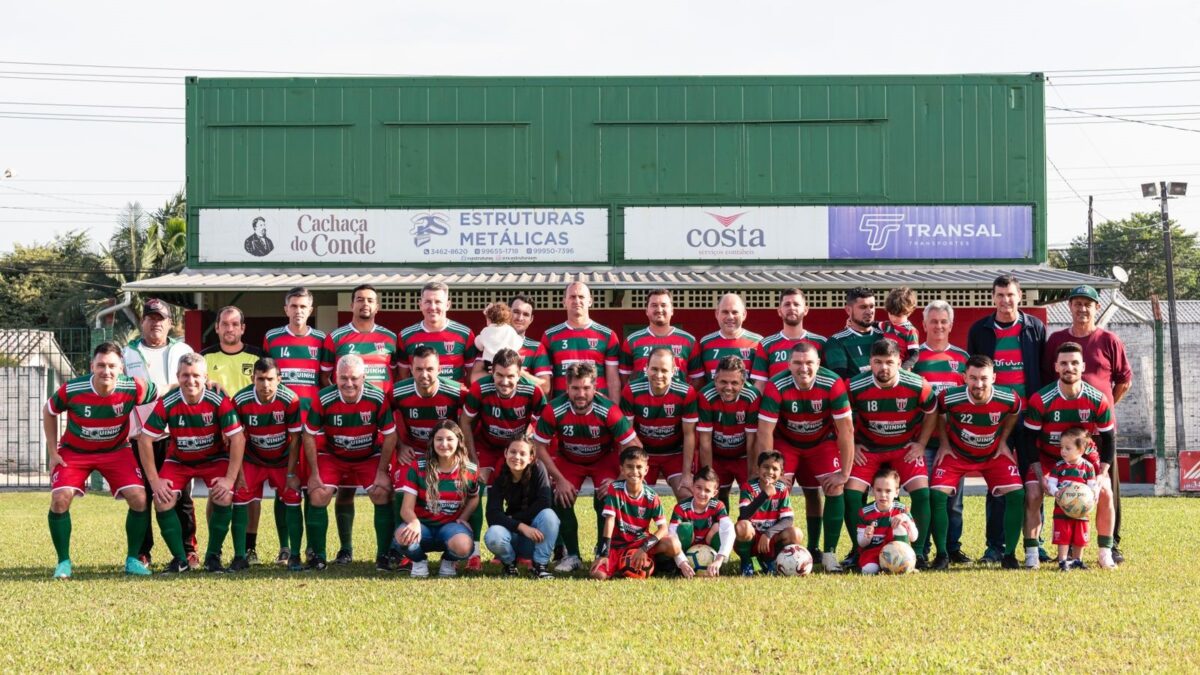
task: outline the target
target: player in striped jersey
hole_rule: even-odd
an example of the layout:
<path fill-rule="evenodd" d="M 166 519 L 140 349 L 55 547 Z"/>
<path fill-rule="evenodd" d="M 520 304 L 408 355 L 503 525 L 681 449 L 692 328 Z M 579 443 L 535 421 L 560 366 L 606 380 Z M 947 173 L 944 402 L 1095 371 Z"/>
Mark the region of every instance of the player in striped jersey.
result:
<path fill-rule="evenodd" d="M 128 508 L 125 525 L 127 540 L 126 574 L 144 576 L 151 572 L 137 557 L 149 523 L 149 513 L 141 472 L 132 454 L 128 440 L 130 418 L 135 406 L 152 403 L 158 394 L 153 383 L 123 375 L 121 348 L 111 341 L 96 346 L 90 365 L 91 374 L 66 381 L 48 399 L 43 412 L 43 424 L 51 483 L 51 501 L 48 516 L 48 526 L 58 559 L 54 579 L 69 579 L 73 575 L 70 555 L 71 517 L 69 509 L 76 494 L 86 495 L 86 480 L 93 470 L 100 472 L 108 483 L 112 496 L 126 500 Z M 58 417 L 66 413 L 67 427 L 60 439 Z"/>
<path fill-rule="evenodd" d="M 407 379 L 411 374 L 411 361 L 417 348 L 424 346 L 433 349 L 438 355 L 441 376 L 466 384 L 468 376 L 476 365 L 478 355 L 473 331 L 461 323 L 448 319 L 446 313 L 451 307 L 448 286 L 441 282 L 429 282 L 421 289 L 420 308 L 423 315 L 422 320 L 400 331 L 398 340 L 396 381 Z M 483 372 L 481 366 L 473 379 Z"/>
<path fill-rule="evenodd" d="M 677 377 L 677 365 L 672 351 L 666 347 L 655 347 L 642 374 L 624 386 L 620 406 L 622 411 L 632 422 L 635 431 L 649 457 L 649 469 L 645 479 L 652 488 L 662 475 L 679 501 L 691 496 L 691 473 L 695 452 L 695 429 L 699 419 L 697 393 L 691 386 Z"/>
<path fill-rule="evenodd" d="M 888 315 L 888 320 L 879 323 L 878 327 L 885 338 L 896 342 L 904 357 L 901 365 L 903 369 L 910 370 L 918 358 L 920 341 L 918 332 L 909 319 L 916 307 L 916 293 L 906 286 L 890 290 L 885 299 L 885 309 Z"/>
<path fill-rule="evenodd" d="M 228 397 L 207 387 L 207 367 L 203 355 L 192 353 L 180 358 L 177 374 L 179 388 L 170 392 L 156 403 L 137 440 L 139 453 L 152 488 L 160 530 L 174 558 L 168 566 L 167 573 L 188 572 L 181 525 L 174 506 L 182 489 L 196 477 L 208 484 L 212 505 L 205 568 L 211 572 L 224 572 L 220 557 L 220 551 L 231 524 L 233 491 L 241 469 L 245 445 L 245 437 L 235 409 Z M 169 436 L 170 442 L 161 472 L 153 468 L 153 441 Z"/>
<path fill-rule="evenodd" d="M 741 560 L 741 572 L 743 576 L 752 576 L 754 572 L 752 559 L 757 557 L 764 572 L 773 573 L 775 568 L 774 558 L 783 547 L 792 544 L 799 544 L 803 537 L 801 530 L 794 526 L 794 518 L 787 486 L 782 480 L 783 458 L 778 451 L 768 450 L 757 454 L 757 477 L 751 480 L 740 496 L 738 521 L 735 526 L 735 548 Z"/>
<path fill-rule="evenodd" d="M 901 355 L 896 342 L 882 339 L 871 346 L 870 371 L 850 379 L 849 394 L 856 430 L 856 449 L 853 469 L 845 491 L 847 499 L 847 531 L 856 537 L 858 513 L 864 503 L 865 492 L 881 466 L 886 463 L 899 472 L 902 487 L 909 493 L 912 501 L 912 511 L 920 537 L 914 546 L 915 551 L 922 551 L 927 537 L 930 516 L 928 480 L 924 458 L 925 449 L 937 426 L 936 401 L 929 384 L 918 376 L 900 369 Z M 917 565 L 921 570 L 927 566 L 927 558 L 918 554 Z"/>
<path fill-rule="evenodd" d="M 1046 478 L 1047 494 L 1053 498 L 1058 496 L 1059 490 L 1069 483 L 1084 484 L 1092 490 L 1094 500 L 1098 500 L 1100 488 L 1097 481 L 1094 466 L 1083 457 L 1091 445 L 1091 439 L 1082 427 L 1072 427 L 1061 433 L 1060 440 L 1062 458 Z M 1057 547 L 1059 570 L 1087 569 L 1081 559 L 1082 548 L 1087 544 L 1089 537 L 1087 516 L 1077 519 L 1069 517 L 1056 502 L 1053 512 L 1053 542 Z"/>
<path fill-rule="evenodd" d="M 487 486 L 491 484 L 493 473 L 504 460 L 506 448 L 512 440 L 526 435 L 546 404 L 537 382 L 522 372 L 520 356 L 512 349 L 503 349 L 497 352 L 492 362 L 492 373 L 472 383 L 463 404 L 460 425 L 466 436 L 466 444 L 472 460 L 478 465 L 480 481 Z"/>
<path fill-rule="evenodd" d="M 694 474 L 692 482 L 693 497 L 675 504 L 668 527 L 670 533 L 679 540 L 681 550 L 686 553 L 694 545 L 704 544 L 716 549 L 715 558 L 706 571 L 708 577 L 719 577 L 721 565 L 730 557 L 736 537 L 734 525 L 724 504 L 716 498 L 719 487 L 719 478 L 711 466 L 704 465 Z"/>
<path fill-rule="evenodd" d="M 641 445 L 630 423 L 616 404 L 596 392 L 596 367 L 588 362 L 572 363 L 567 369 L 568 392 L 548 402 L 540 414 L 535 427 L 534 438 L 538 455 L 553 479 L 555 495 L 555 511 L 561 521 L 560 536 L 567 549 L 567 554 L 554 569 L 559 572 L 571 572 L 583 565 L 579 555 L 578 522 L 574 507 L 577 495 L 585 479 L 591 478 L 594 488 L 593 506 L 597 514 L 597 529 L 601 531 L 600 513 L 606 488 L 620 473 L 614 448 Z M 556 441 L 558 445 L 557 457 L 550 456 L 549 445 Z"/>
<path fill-rule="evenodd" d="M 860 510 L 857 518 L 858 526 L 855 538 L 859 551 L 857 563 L 862 574 L 872 575 L 880 572 L 879 556 L 884 546 L 893 541 L 913 541 L 918 535 L 915 524 L 902 503 L 898 501 L 900 475 L 895 469 L 885 466 L 878 470 L 872 481 L 874 501 Z"/>
<path fill-rule="evenodd" d="M 270 483 L 285 511 L 283 517 L 276 515 L 276 528 L 281 550 L 288 553 L 288 565 L 293 572 L 301 569 L 299 554 L 303 528 L 300 504 L 300 481 L 297 470 L 299 455 L 299 439 L 302 428 L 301 407 L 298 396 L 288 388 L 280 384 L 280 369 L 273 359 L 265 356 L 253 365 L 253 383 L 235 394 L 233 402 L 246 433 L 246 449 L 243 466 L 244 485 L 235 490 L 233 517 L 233 541 L 235 556 L 231 566 L 233 571 L 247 568 L 249 505 L 262 500 L 264 484 Z"/>
<path fill-rule="evenodd" d="M 671 571 L 669 563 L 673 561 L 679 572 L 688 579 L 694 576 L 694 571 L 687 562 L 678 539 L 668 529 L 661 501 L 651 485 L 644 480 L 649 468 L 647 452 L 641 447 L 628 447 L 621 451 L 620 460 L 622 479 L 611 483 L 605 492 L 602 513 L 602 527 L 595 551 L 595 560 L 590 573 L 595 579 L 607 579 L 615 572 L 622 556 L 628 550 L 636 548 L 632 564 L 635 568 L 643 567 L 650 558 L 654 561 L 653 574 L 663 575 Z"/>
<path fill-rule="evenodd" d="M 1074 342 L 1065 342 L 1057 349 L 1055 367 L 1059 379 L 1031 396 L 1024 426 L 1032 433 L 1025 435 L 1023 453 L 1030 467 L 1025 478 L 1026 497 L 1025 530 L 1026 567 L 1037 568 L 1039 561 L 1037 542 L 1042 525 L 1043 499 L 1046 489 L 1045 476 L 1051 472 L 1061 455 L 1061 434 L 1068 428 L 1080 426 L 1092 437 L 1099 436 L 1099 453 L 1094 448 L 1085 455 L 1085 459 L 1094 465 L 1101 490 L 1097 506 L 1096 527 L 1098 535 L 1099 563 L 1103 569 L 1117 566 L 1112 556 L 1112 536 L 1115 520 L 1112 494 L 1107 475 L 1115 459 L 1114 423 L 1111 406 L 1104 394 L 1081 379 L 1084 366 L 1082 346 Z"/>
<path fill-rule="evenodd" d="M 589 312 L 592 302 L 590 290 L 583 282 L 571 282 L 564 291 L 564 304 L 567 314 L 567 321 L 546 330 L 541 340 L 541 351 L 538 355 L 534 373 L 538 378 L 550 377 L 552 397 L 562 396 L 568 388 L 567 370 L 573 363 L 592 363 L 597 373 L 595 387 L 612 401 L 618 401 L 620 397 L 619 357 L 620 340 L 612 330 L 590 319 Z"/>
<path fill-rule="evenodd" d="M 523 339 L 523 344 L 519 352 L 522 359 L 521 368 L 524 373 L 538 382 L 543 394 L 547 395 L 551 392 L 549 376 L 538 377 L 534 375 L 537 362 L 542 354 L 541 341 L 529 337 L 528 331 L 533 321 L 534 306 L 527 296 L 519 294 L 512 297 L 509 302 L 510 309 L 512 316 L 512 326 Z"/>
<path fill-rule="evenodd" d="M 943 389 L 938 396 L 940 445 L 935 457 L 931 488 L 931 532 L 937 547 L 937 554 L 931 565 L 931 569 L 948 569 L 950 561 L 947 539 L 949 524 L 948 502 L 950 496 L 959 489 L 964 476 L 971 472 L 979 472 L 984 478 L 991 494 L 1005 497 L 1005 549 L 1002 565 L 1009 569 L 1019 568 L 1015 553 L 1021 537 L 1022 512 L 1025 496 L 1015 457 L 1009 447 L 1008 440 L 1021 412 L 1021 399 L 1009 388 L 994 386 L 994 364 L 988 356 L 976 355 L 968 359 L 964 386 Z"/>
<path fill-rule="evenodd" d="M 836 551 L 845 515 L 843 489 L 850 475 L 854 457 L 854 428 L 845 384 L 834 372 L 821 367 L 817 348 L 809 342 L 798 342 L 793 348 L 788 370 L 773 377 L 763 393 L 757 438 L 759 451 L 777 450 L 784 456 L 783 478 L 788 488 L 797 483 L 805 493 L 807 524 L 809 529 L 808 548 L 828 572 L 840 571 Z M 825 532 L 825 547 L 820 549 L 820 531 L 823 524 Z M 826 502 L 823 514 L 820 491 L 825 492 Z"/>
<path fill-rule="evenodd" d="M 352 289 L 352 313 L 351 322 L 329 333 L 323 346 L 321 367 L 323 388 L 334 384 L 334 366 L 343 356 L 354 354 L 364 362 L 366 381 L 382 390 L 387 396 L 391 395 L 393 383 L 392 374 L 392 362 L 397 349 L 397 337 L 392 331 L 376 324 L 375 319 L 379 309 L 378 293 L 374 287 L 364 283 Z M 340 545 L 334 564 L 348 564 L 352 559 L 352 528 L 354 517 L 354 488 L 338 489 L 335 507 L 335 516 Z"/>
<path fill-rule="evenodd" d="M 652 351 L 660 346 L 670 350 L 676 362 L 676 376 L 686 381 L 690 360 L 697 347 L 696 337 L 672 324 L 673 309 L 671 292 L 663 287 L 647 292 L 646 313 L 649 323 L 647 327 L 631 333 L 623 342 L 621 351 L 619 369 L 623 386 L 629 379 L 644 373 Z"/>
<path fill-rule="evenodd" d="M 388 556 L 395 524 L 392 500 L 394 487 L 389 469 L 396 443 L 396 428 L 386 394 L 379 388 L 365 381 L 366 368 L 361 356 L 350 354 L 337 360 L 336 385 L 324 388 L 306 416 L 302 446 L 313 469 L 308 482 L 310 509 L 305 519 L 309 544 L 315 552 L 308 565 L 310 569 L 323 570 L 326 566 L 326 533 L 328 525 L 327 506 L 338 488 L 354 490 L 365 488 L 374 507 L 374 520 L 377 548 L 376 567 L 381 570 L 389 570 L 393 567 Z M 326 437 L 325 446 L 318 456 L 316 437 Z"/>
<path fill-rule="evenodd" d="M 723 357 L 731 355 L 739 356 L 743 361 L 747 372 L 751 373 L 756 349 L 762 339 L 761 335 L 743 328 L 743 324 L 747 316 L 747 311 L 743 299 L 735 293 L 729 293 L 721 297 L 715 313 L 720 330 L 709 334 L 701 339 L 689 366 L 689 377 L 698 388 L 713 378 L 718 364 Z"/>
<path fill-rule="evenodd" d="M 715 378 L 699 392 L 699 422 L 697 426 L 700 466 L 712 466 L 717 473 L 720 483 L 719 499 L 729 508 L 729 495 L 733 480 L 737 481 L 740 490 L 745 490 L 751 475 L 757 473 L 753 458 L 754 436 L 757 432 L 761 398 L 757 390 L 748 384 L 746 366 L 740 357 L 731 355 L 723 358 L 718 364 Z"/>
<path fill-rule="evenodd" d="M 833 335 L 825 346 L 824 361 L 826 367 L 848 380 L 871 369 L 871 350 L 874 343 L 884 338 L 874 319 L 876 309 L 874 292 L 868 288 L 858 287 L 847 291 L 845 310 L 848 316 L 845 329 Z"/>
<path fill-rule="evenodd" d="M 321 356 L 326 334 L 308 325 L 308 320 L 314 308 L 313 295 L 306 287 L 291 288 L 285 296 L 284 312 L 288 319 L 288 324 L 269 331 L 265 334 L 262 347 L 265 355 L 275 360 L 279 370 L 280 382 L 298 396 L 302 417 L 317 397 L 321 386 Z M 277 491 L 274 503 L 274 513 L 277 525 L 288 520 L 286 507 Z M 308 481 L 308 464 L 301 451 L 296 471 L 300 487 Z M 276 559 L 276 564 L 288 564 L 291 554 L 296 552 L 281 548 Z M 251 525 L 257 532 L 257 522 L 252 510 Z"/>
<path fill-rule="evenodd" d="M 781 330 L 774 334 L 764 337 L 756 347 L 751 373 L 754 384 L 760 393 L 764 390 L 767 382 L 776 375 L 788 370 L 793 347 L 800 342 L 806 342 L 814 345 L 817 349 L 818 358 L 824 359 L 823 352 L 828 339 L 805 329 L 803 323 L 808 311 L 804 294 L 800 288 L 790 288 L 781 292 L 777 311 L 783 323 Z"/>

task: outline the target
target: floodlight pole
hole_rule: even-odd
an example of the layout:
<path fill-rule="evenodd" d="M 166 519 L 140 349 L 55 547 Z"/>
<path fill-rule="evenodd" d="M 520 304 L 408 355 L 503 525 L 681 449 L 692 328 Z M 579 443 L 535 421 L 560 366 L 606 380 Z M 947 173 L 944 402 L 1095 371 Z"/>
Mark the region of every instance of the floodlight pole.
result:
<path fill-rule="evenodd" d="M 1176 446 L 1177 453 L 1187 450 L 1183 405 L 1182 364 L 1178 328 L 1178 320 L 1171 234 L 1168 213 L 1168 184 L 1164 181 L 1159 183 L 1161 217 L 1166 265 L 1166 280 L 1169 310 L 1169 322 L 1173 385 L 1173 394 Z"/>

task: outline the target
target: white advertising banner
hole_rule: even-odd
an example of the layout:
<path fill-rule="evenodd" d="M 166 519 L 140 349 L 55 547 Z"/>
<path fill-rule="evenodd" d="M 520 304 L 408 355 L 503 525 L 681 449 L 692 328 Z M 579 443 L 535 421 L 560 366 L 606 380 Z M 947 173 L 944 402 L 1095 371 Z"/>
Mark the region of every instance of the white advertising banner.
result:
<path fill-rule="evenodd" d="M 236 209 L 201 209 L 199 216 L 199 262 L 242 263 L 266 265 L 289 263 L 398 264 L 427 263 L 608 262 L 608 209 L 587 208 L 441 209 Z"/>
<path fill-rule="evenodd" d="M 624 211 L 624 260 L 686 260 L 690 261 L 823 259 L 828 257 L 828 206 L 706 206 L 702 207 L 627 207 Z"/>

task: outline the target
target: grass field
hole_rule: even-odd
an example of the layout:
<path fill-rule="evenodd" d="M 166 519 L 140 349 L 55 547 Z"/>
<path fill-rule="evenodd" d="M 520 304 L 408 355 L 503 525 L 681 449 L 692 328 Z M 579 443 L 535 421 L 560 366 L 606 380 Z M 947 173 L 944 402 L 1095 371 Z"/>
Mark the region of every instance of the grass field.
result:
<path fill-rule="evenodd" d="M 319 573 L 292 574 L 263 565 L 237 577 L 194 574 L 179 578 L 126 579 L 118 573 L 123 551 L 124 506 L 95 495 L 73 506 L 75 579 L 67 583 L 50 580 L 54 557 L 46 526 L 46 493 L 0 493 L 0 606 L 4 607 L 0 669 L 6 672 L 86 670 L 195 671 L 370 670 L 556 672 L 625 671 L 793 671 L 810 668 L 840 671 L 1051 671 L 1074 670 L 1196 671 L 1200 666 L 1196 637 L 1200 610 L 1196 569 L 1200 540 L 1186 523 L 1200 520 L 1200 500 L 1131 497 L 1125 501 L 1125 564 L 1120 570 L 1061 573 L 1047 566 L 1036 572 L 964 567 L 949 572 L 874 578 L 816 573 L 808 578 L 738 578 L 602 582 L 568 578 L 545 582 L 492 577 L 418 580 L 376 573 L 366 557 L 374 551 L 369 506 L 362 500 L 355 529 L 357 563 Z M 966 551 L 982 553 L 982 497 L 967 498 Z M 258 549 L 269 555 L 276 541 L 267 508 Z M 595 541 L 592 531 L 582 533 L 585 550 Z M 1086 550 L 1085 561 L 1094 562 L 1095 547 Z M 581 507 L 581 525 L 592 520 Z"/>

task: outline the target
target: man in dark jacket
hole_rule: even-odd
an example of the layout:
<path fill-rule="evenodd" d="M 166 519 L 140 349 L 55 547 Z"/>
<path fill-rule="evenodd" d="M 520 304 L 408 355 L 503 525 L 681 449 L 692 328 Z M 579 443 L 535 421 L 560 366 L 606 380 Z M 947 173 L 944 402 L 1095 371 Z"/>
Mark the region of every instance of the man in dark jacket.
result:
<path fill-rule="evenodd" d="M 1046 340 L 1046 326 L 1040 319 L 1019 310 L 1022 294 L 1018 279 L 1012 274 L 1004 274 L 993 280 L 993 301 L 997 311 L 973 324 L 968 333 L 967 350 L 971 355 L 981 354 L 992 358 L 995 364 L 995 384 L 1011 388 L 1021 397 L 1023 410 L 1029 396 L 1042 388 L 1042 361 Z M 1004 545 L 1003 533 L 1004 499 L 989 495 L 986 502 L 986 537 L 987 549 L 979 562 L 999 563 L 1003 555 Z M 1009 440 L 1013 448 L 1018 447 L 1018 436 L 1024 432 L 1023 422 L 1018 424 Z M 1028 466 L 1019 466 L 1021 475 L 1025 475 Z"/>

